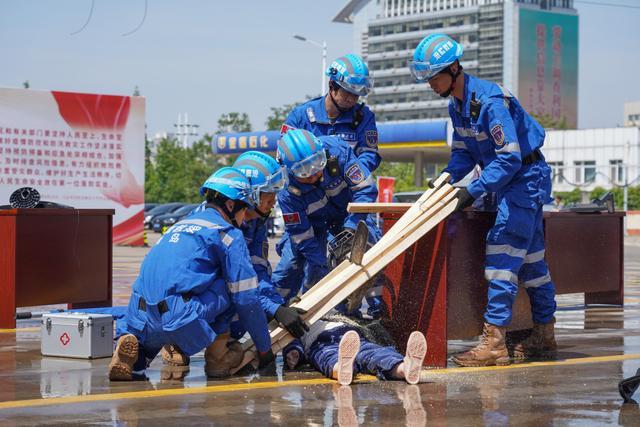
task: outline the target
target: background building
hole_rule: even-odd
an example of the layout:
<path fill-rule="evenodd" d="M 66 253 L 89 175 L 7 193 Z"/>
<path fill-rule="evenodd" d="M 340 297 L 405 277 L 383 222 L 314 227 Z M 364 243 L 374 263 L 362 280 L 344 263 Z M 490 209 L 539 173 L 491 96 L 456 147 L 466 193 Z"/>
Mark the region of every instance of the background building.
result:
<path fill-rule="evenodd" d="M 624 126 L 640 126 L 640 100 L 635 102 L 628 102 L 624 104 Z"/>
<path fill-rule="evenodd" d="M 553 191 L 571 191 L 577 188 L 586 193 L 597 187 L 608 189 L 628 185 L 635 186 L 640 184 L 640 127 L 620 127 L 614 128 L 553 131 L 548 131 L 543 150 L 546 160 L 553 170 Z"/>
<path fill-rule="evenodd" d="M 414 83 L 406 64 L 420 40 L 431 32 L 442 32 L 450 35 L 465 46 L 462 66 L 473 75 L 505 85 L 517 97 L 528 111 L 559 128 L 577 128 L 578 32 L 578 17 L 572 0 L 352 0 L 335 16 L 334 21 L 354 24 L 355 46 L 368 62 L 375 80 L 375 87 L 367 102 L 376 113 L 379 121 L 438 119 L 448 117 L 447 100 L 432 92 L 427 85 Z"/>

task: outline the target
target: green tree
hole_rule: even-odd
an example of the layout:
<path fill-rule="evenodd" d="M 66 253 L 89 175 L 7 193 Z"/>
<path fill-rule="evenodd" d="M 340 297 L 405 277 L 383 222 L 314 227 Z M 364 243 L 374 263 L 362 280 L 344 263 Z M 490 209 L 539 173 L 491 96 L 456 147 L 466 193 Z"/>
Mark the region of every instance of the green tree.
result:
<path fill-rule="evenodd" d="M 271 114 L 267 118 L 266 123 L 265 121 L 266 130 L 279 130 L 286 119 L 291 110 L 298 105 L 303 103 L 312 98 L 310 95 L 307 95 L 305 101 L 290 104 L 286 104 L 280 107 L 271 107 Z"/>
<path fill-rule="evenodd" d="M 554 197 L 560 196 L 564 204 L 567 205 L 575 203 L 580 203 L 582 199 L 582 192 L 579 188 L 575 188 L 575 189 L 569 192 L 554 192 Z"/>
<path fill-rule="evenodd" d="M 601 187 L 596 187 L 590 194 L 590 198 L 593 199 L 599 198 L 607 192 L 611 191 L 614 198 L 614 204 L 617 210 L 622 210 L 624 207 L 624 187 L 615 187 L 609 190 L 607 190 Z M 640 186 L 628 187 L 628 210 L 636 210 L 640 209 Z"/>
<path fill-rule="evenodd" d="M 217 134 L 223 133 L 234 132 L 250 132 L 252 128 L 249 117 L 246 113 L 232 112 L 223 114 L 219 117 L 218 122 Z"/>
<path fill-rule="evenodd" d="M 395 178 L 394 187 L 394 192 L 412 191 L 420 189 L 414 185 L 414 172 L 415 168 L 413 163 L 391 162 L 382 161 L 375 173 L 376 176 L 386 176 Z"/>
<path fill-rule="evenodd" d="M 202 139 L 196 142 L 189 148 L 184 148 L 174 139 L 163 139 L 158 144 L 155 158 L 151 159 L 151 149 L 148 141 L 145 150 L 145 200 L 162 203 L 173 202 L 182 202 L 195 203 L 200 202 L 202 198 L 199 193 L 199 188 L 209 175 L 221 167 L 231 164 L 234 159 L 230 156 L 221 156 L 213 153 L 211 147 L 212 136 L 206 134 Z"/>

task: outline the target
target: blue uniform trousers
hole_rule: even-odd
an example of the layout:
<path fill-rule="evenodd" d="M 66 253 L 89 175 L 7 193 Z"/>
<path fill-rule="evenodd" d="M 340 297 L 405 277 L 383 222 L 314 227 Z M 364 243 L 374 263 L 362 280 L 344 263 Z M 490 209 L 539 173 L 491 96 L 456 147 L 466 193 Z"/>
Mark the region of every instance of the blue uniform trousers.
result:
<path fill-rule="evenodd" d="M 498 209 L 496 221 L 487 237 L 485 276 L 489 284 L 488 303 L 485 318 L 486 322 L 499 326 L 506 326 L 510 324 L 512 316 L 512 306 L 518 290 L 518 283 L 524 285 L 530 298 L 533 322 L 545 324 L 551 321 L 556 310 L 555 291 L 544 256 L 543 204 L 548 200 L 551 188 L 549 168 L 543 160 L 531 165 L 524 165 L 526 169 L 507 190 L 498 194 Z"/>
<path fill-rule="evenodd" d="M 175 344 L 184 352 L 190 356 L 199 352 L 209 345 L 214 340 L 216 335 L 229 331 L 230 316 L 225 316 L 225 312 L 230 311 L 230 302 L 227 294 L 222 293 L 206 292 L 193 296 L 186 302 L 181 295 L 171 295 L 164 300 L 168 306 L 169 310 L 161 314 L 157 304 L 145 303 L 145 310 L 140 309 L 140 295 L 134 292 L 131 297 L 127 312 L 123 319 L 117 322 L 116 337 L 131 333 L 138 339 L 139 347 L 139 357 L 134 367 L 135 371 L 144 370 L 165 344 Z"/>
<path fill-rule="evenodd" d="M 273 284 L 280 295 L 287 301 L 296 296 L 301 289 L 303 293 L 309 289 L 323 277 L 327 274 L 328 270 L 326 265 L 316 265 L 307 262 L 302 253 L 297 250 L 292 243 L 289 235 L 286 232 L 282 239 L 278 244 L 276 248 L 281 258 L 271 276 Z M 326 252 L 326 235 L 322 236 L 316 237 Z"/>
<path fill-rule="evenodd" d="M 363 373 L 376 375 L 381 379 L 390 379 L 389 373 L 392 369 L 403 361 L 404 357 L 393 347 L 385 347 L 372 343 L 361 337 L 360 340 L 360 350 L 355 358 L 354 367 L 354 373 Z M 331 378 L 334 366 L 338 361 L 338 350 L 340 340 L 345 333 L 354 328 L 346 327 L 339 327 L 321 333 L 308 350 L 306 356 L 312 365 L 326 376 Z"/>

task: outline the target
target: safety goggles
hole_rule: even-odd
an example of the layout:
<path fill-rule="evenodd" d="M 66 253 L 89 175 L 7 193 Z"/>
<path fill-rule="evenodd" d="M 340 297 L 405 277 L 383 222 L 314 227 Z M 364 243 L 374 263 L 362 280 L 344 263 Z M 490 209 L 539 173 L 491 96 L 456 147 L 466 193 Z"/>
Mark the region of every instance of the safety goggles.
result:
<path fill-rule="evenodd" d="M 252 186 L 253 196 L 253 200 L 260 201 L 260 193 L 277 193 L 285 188 L 288 184 L 288 176 L 284 167 L 281 167 L 277 172 L 269 176 L 264 183 L 257 185 Z"/>
<path fill-rule="evenodd" d="M 218 184 L 227 186 L 237 190 L 237 195 L 236 199 L 250 206 L 255 206 L 257 201 L 253 198 L 253 194 L 251 186 L 247 184 L 225 178 L 211 177 L 205 183 L 203 187 L 208 188 L 215 191 L 220 191 L 216 189 L 208 186 L 208 184 Z"/>
<path fill-rule="evenodd" d="M 312 176 L 323 170 L 326 165 L 327 161 L 326 154 L 324 150 L 319 150 L 311 156 L 305 159 L 295 163 L 289 168 L 290 172 L 295 176 L 299 178 L 307 178 Z"/>
<path fill-rule="evenodd" d="M 366 76 L 362 77 L 350 76 L 338 78 L 337 82 L 342 88 L 351 93 L 355 95 L 362 96 L 367 96 L 370 92 L 373 86 L 373 78 Z"/>
<path fill-rule="evenodd" d="M 415 61 L 411 60 L 407 62 L 411 73 L 411 75 L 418 81 L 428 81 L 451 64 L 431 64 L 428 62 Z"/>

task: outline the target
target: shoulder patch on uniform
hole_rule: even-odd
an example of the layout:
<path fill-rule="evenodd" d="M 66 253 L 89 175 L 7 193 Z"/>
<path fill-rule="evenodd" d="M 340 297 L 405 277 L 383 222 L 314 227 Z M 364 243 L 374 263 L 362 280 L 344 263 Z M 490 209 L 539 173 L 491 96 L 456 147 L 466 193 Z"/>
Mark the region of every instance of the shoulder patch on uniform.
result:
<path fill-rule="evenodd" d="M 297 129 L 296 128 L 285 123 L 283 123 L 280 130 L 280 135 L 281 137 L 285 135 L 288 131 L 293 130 Z"/>
<path fill-rule="evenodd" d="M 373 148 L 377 147 L 378 141 L 378 134 L 377 130 L 367 130 L 365 133 L 365 141 L 368 146 Z"/>
<path fill-rule="evenodd" d="M 364 173 L 360 167 L 357 163 L 354 163 L 348 168 L 346 172 L 346 176 L 350 179 L 353 184 L 358 184 L 364 181 L 365 178 Z"/>
<path fill-rule="evenodd" d="M 288 225 L 296 225 L 301 224 L 300 216 L 298 212 L 295 212 L 291 213 L 283 213 L 283 221 Z"/>
<path fill-rule="evenodd" d="M 313 111 L 312 107 L 307 107 L 306 112 L 307 115 L 310 122 L 312 123 L 316 122 L 316 119 L 314 111 Z"/>
<path fill-rule="evenodd" d="M 498 124 L 492 127 L 490 132 L 496 144 L 500 146 L 504 144 L 505 140 L 505 137 L 503 128 L 501 124 Z"/>
<path fill-rule="evenodd" d="M 289 192 L 296 196 L 300 196 L 302 194 L 301 190 L 296 187 L 289 185 L 287 189 Z"/>

